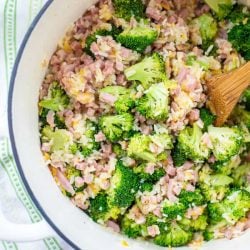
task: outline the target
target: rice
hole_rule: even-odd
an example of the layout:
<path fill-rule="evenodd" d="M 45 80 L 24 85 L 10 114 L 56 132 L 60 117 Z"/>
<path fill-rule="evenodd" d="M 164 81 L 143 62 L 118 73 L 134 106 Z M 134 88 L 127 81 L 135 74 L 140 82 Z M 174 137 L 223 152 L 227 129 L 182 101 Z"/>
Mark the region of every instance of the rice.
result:
<path fill-rule="evenodd" d="M 39 100 L 49 99 L 51 83 L 56 82 L 69 98 L 66 108 L 49 109 L 44 118 L 44 107 L 40 109 L 41 149 L 45 160 L 63 193 L 67 195 L 75 205 L 92 216 L 91 203 L 100 194 L 110 195 L 113 186 L 119 181 L 119 176 L 112 179 L 120 160 L 130 170 L 137 171 L 137 167 L 144 166 L 144 172 L 139 172 L 141 188 L 145 183 L 145 190 L 134 191 L 134 201 L 127 207 L 122 208 L 121 214 L 117 216 L 115 208 L 112 216 L 106 221 L 94 219 L 117 232 L 124 232 L 123 225 L 120 221 L 122 216 L 135 223 L 134 227 L 140 226 L 143 230 L 140 236 L 146 239 L 155 239 L 165 230 L 169 230 L 169 224 L 165 222 L 167 217 L 163 209 L 167 201 L 173 204 L 179 203 L 182 192 L 195 192 L 201 180 L 199 176 L 201 169 L 206 170 L 209 165 L 198 161 L 185 160 L 177 167 L 171 150 L 165 148 L 165 144 L 160 141 L 151 141 L 148 145 L 147 152 L 163 158 L 159 160 L 146 163 L 126 154 L 131 136 L 135 136 L 139 133 L 145 136 L 168 134 L 171 138 L 172 147 L 176 145 L 177 137 L 186 127 L 196 125 L 203 130 L 206 126 L 202 120 L 200 109 L 206 106 L 207 100 L 206 83 L 212 76 L 238 68 L 245 62 L 241 55 L 235 50 L 227 39 L 227 32 L 229 24 L 221 22 L 214 44 L 202 50 L 202 39 L 197 23 L 192 23 L 193 19 L 205 13 L 211 13 L 210 7 L 201 1 L 159 0 L 146 1 L 145 15 L 149 20 L 151 27 L 157 31 L 157 39 L 141 53 L 121 45 L 114 36 L 109 33 L 105 35 L 98 33 L 87 50 L 89 36 L 98 30 L 112 31 L 114 26 L 120 29 L 133 28 L 138 26 L 140 22 L 133 16 L 129 21 L 116 17 L 114 8 L 110 0 L 100 0 L 97 4 L 90 7 L 72 26 L 59 43 L 57 48 L 50 60 L 46 75 L 40 90 Z M 103 88 L 109 86 L 118 86 L 133 89 L 134 98 L 138 101 L 147 93 L 144 86 L 137 81 L 129 81 L 130 75 L 125 73 L 126 69 L 154 53 L 158 53 L 164 61 L 166 77 L 170 79 L 169 90 L 169 110 L 167 118 L 158 122 L 153 119 L 149 119 L 136 109 L 135 105 L 129 109 L 134 118 L 133 128 L 124 140 L 110 141 L 98 124 L 100 116 L 114 114 L 118 98 L 114 93 L 98 92 Z M 249 226 L 249 218 L 242 218 L 233 225 L 223 227 L 214 231 L 215 238 L 225 237 L 230 239 L 243 233 Z M 198 220 L 205 212 L 208 206 L 190 204 L 185 213 L 174 218 L 173 225 L 183 220 Z M 66 131 L 65 136 L 48 140 L 43 131 L 44 127 L 48 128 L 51 133 L 58 131 Z M 201 145 L 209 150 L 213 149 L 213 144 L 207 132 L 201 137 Z M 200 245 L 202 241 L 201 232 L 197 232 L 193 237 L 192 245 Z M 220 193 L 216 196 L 211 198 L 212 203 L 224 198 L 225 193 Z M 147 190 L 147 180 L 145 176 L 154 180 L 151 190 Z M 218 160 L 212 155 L 206 160 L 210 165 L 215 164 Z M 64 147 L 53 151 L 54 142 L 64 143 Z M 151 215 L 154 220 L 149 226 L 147 222 Z M 217 55 L 211 55 L 215 48 Z M 236 165 L 242 161 L 237 155 L 238 159 Z"/>

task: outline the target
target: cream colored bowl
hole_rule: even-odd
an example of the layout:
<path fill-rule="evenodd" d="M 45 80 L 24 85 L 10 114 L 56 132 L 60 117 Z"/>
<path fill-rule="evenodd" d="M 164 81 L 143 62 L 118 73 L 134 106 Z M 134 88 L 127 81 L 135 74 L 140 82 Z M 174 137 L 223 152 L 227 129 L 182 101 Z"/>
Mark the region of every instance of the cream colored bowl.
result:
<path fill-rule="evenodd" d="M 31 197 L 34 202 L 47 222 L 43 221 L 37 224 L 29 225 L 15 225 L 10 223 L 0 216 L 0 239 L 15 240 L 36 240 L 53 234 L 48 224 L 61 236 L 70 244 L 75 248 L 90 250 L 119 250 L 123 249 L 144 250 L 155 250 L 165 249 L 152 244 L 137 240 L 129 240 L 124 236 L 113 233 L 95 223 L 83 212 L 72 204 L 69 199 L 63 196 L 57 186 L 44 162 L 40 149 L 39 135 L 38 130 L 38 110 L 37 106 L 39 89 L 45 74 L 46 68 L 46 64 L 51 56 L 56 47 L 57 42 L 62 38 L 67 28 L 95 1 L 87 0 L 49 0 L 34 21 L 25 37 L 20 49 L 12 75 L 9 97 L 8 112 L 9 128 L 13 152 L 20 174 Z M 219 250 L 217 249 L 233 250 L 237 249 L 244 250 L 250 249 L 250 231 L 242 236 L 231 241 L 223 239 L 204 243 L 202 249 Z M 126 248 L 124 245 L 124 240 L 129 244 Z M 190 249 L 186 247 L 182 249 Z"/>

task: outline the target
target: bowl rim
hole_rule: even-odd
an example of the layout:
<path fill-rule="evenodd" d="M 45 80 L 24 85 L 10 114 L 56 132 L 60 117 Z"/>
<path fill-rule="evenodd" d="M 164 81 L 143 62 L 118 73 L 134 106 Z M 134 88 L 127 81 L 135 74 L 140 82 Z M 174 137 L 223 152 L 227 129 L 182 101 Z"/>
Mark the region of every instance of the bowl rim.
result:
<path fill-rule="evenodd" d="M 8 127 L 10 142 L 14 159 L 19 173 L 22 181 L 32 201 L 43 217 L 62 239 L 66 241 L 69 245 L 75 249 L 81 249 L 76 245 L 64 234 L 61 231 L 58 227 L 48 215 L 41 205 L 39 201 L 35 196 L 32 191 L 28 181 L 25 176 L 22 166 L 19 159 L 18 151 L 16 146 L 14 133 L 12 116 L 13 100 L 13 93 L 15 85 L 16 76 L 21 59 L 27 43 L 31 36 L 33 31 L 36 27 L 42 17 L 47 10 L 53 2 L 55 0 L 47 0 L 30 25 L 20 45 L 15 61 L 11 75 L 8 93 L 7 108 L 7 115 Z"/>

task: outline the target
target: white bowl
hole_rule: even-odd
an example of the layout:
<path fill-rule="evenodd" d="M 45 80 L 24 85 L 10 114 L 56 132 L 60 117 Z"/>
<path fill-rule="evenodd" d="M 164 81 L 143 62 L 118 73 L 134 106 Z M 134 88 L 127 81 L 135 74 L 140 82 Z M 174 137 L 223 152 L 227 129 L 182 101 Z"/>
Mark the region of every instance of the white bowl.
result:
<path fill-rule="evenodd" d="M 38 108 L 37 106 L 39 90 L 46 71 L 46 64 L 54 51 L 58 42 L 63 36 L 68 27 L 95 1 L 87 0 L 49 0 L 45 5 L 34 21 L 25 37 L 18 54 L 12 75 L 8 103 L 8 117 L 11 142 L 15 160 L 24 183 L 32 199 L 39 210 L 48 223 L 52 226 L 59 235 L 75 248 L 90 250 L 118 250 L 122 249 L 145 250 L 156 250 L 165 249 L 152 244 L 147 243 L 137 240 L 130 240 L 123 236 L 111 232 L 95 223 L 83 212 L 72 204 L 69 199 L 63 196 L 57 186 L 44 162 L 40 149 L 38 126 Z M 244 250 L 250 249 L 250 232 L 230 241 L 223 239 L 204 243 L 202 249 L 222 249 L 233 250 L 237 249 Z M 128 247 L 124 247 L 123 240 L 128 243 Z M 186 246 L 180 249 L 188 249 Z"/>

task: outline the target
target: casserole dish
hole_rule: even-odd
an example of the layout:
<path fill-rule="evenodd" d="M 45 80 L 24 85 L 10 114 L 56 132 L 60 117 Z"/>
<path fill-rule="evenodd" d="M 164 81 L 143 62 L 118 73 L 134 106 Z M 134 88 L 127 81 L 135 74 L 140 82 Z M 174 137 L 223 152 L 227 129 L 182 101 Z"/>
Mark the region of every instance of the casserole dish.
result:
<path fill-rule="evenodd" d="M 124 248 L 137 250 L 144 249 L 150 249 L 155 250 L 163 248 L 136 240 L 130 240 L 120 235 L 111 232 L 95 223 L 84 213 L 73 205 L 67 198 L 62 196 L 48 169 L 45 165 L 40 149 L 40 144 L 38 130 L 38 119 L 37 115 L 38 111 L 37 102 L 39 89 L 46 70 L 48 61 L 54 50 L 57 42 L 64 34 L 70 23 L 73 23 L 94 1 L 71 0 L 70 2 L 66 0 L 49 0 L 34 21 L 24 39 L 19 52 L 12 75 L 9 95 L 8 112 L 9 130 L 14 157 L 21 176 L 28 191 L 32 199 L 49 225 L 75 249 L 104 249 L 119 250 Z M 7 222 L 3 218 L 0 228 L 0 238 L 8 240 L 36 240 L 53 234 L 47 225 L 45 221 L 29 226 L 16 226 Z M 221 249 L 219 248 L 233 249 L 237 247 L 242 250 L 247 249 L 247 243 L 250 239 L 249 232 L 240 237 L 229 241 L 224 239 L 210 242 L 203 245 L 202 249 Z M 5 230 L 8 225 L 9 229 Z"/>

